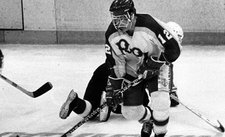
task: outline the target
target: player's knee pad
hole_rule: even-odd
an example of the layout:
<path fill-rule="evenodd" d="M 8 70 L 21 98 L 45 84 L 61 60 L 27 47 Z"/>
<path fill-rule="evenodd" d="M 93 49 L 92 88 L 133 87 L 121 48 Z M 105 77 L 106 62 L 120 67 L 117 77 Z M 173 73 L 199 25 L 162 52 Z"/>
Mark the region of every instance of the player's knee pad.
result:
<path fill-rule="evenodd" d="M 104 122 L 105 122 L 109 119 L 111 111 L 111 107 L 107 106 L 103 107 L 105 108 L 100 109 L 99 115 L 98 119 L 99 117 L 99 121 Z M 100 105 L 102 105 L 106 100 L 106 93 L 107 92 L 103 91 L 101 96 Z"/>
<path fill-rule="evenodd" d="M 170 70 L 169 65 L 164 65 L 160 68 L 160 72 L 158 78 L 158 90 L 161 91 L 169 91 L 170 87 Z"/>
<path fill-rule="evenodd" d="M 162 111 L 167 110 L 170 108 L 170 99 L 169 92 L 159 91 L 155 91 L 157 92 L 152 92 L 151 95 L 151 102 L 152 100 L 151 104 L 151 108 L 154 110 Z"/>
<path fill-rule="evenodd" d="M 145 114 L 145 110 L 146 111 L 144 106 L 140 105 L 138 106 L 122 106 L 122 114 L 126 119 L 133 120 L 140 120 L 143 116 Z"/>
<path fill-rule="evenodd" d="M 152 93 L 151 94 L 151 108 L 153 111 L 153 117 L 158 120 L 164 120 L 168 118 L 169 117 L 170 101 L 169 93 L 167 92 L 161 91 L 157 91 Z"/>

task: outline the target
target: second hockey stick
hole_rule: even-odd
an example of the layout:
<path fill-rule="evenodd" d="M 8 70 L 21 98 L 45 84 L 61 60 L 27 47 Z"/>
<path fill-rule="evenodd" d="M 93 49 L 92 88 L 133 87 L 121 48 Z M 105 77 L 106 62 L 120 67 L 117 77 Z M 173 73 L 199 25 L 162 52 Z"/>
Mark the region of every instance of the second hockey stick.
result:
<path fill-rule="evenodd" d="M 107 103 L 105 102 L 101 105 L 100 106 L 85 117 L 79 122 L 69 130 L 60 137 L 67 137 L 69 135 L 85 123 L 91 119 L 94 115 L 98 114 L 101 110 L 102 109 L 106 106 L 107 106 Z M 143 77 L 139 77 L 130 83 L 125 87 L 118 92 L 119 94 L 119 92 L 122 93 L 129 89 L 131 87 L 135 86 L 140 83 L 143 79 Z"/>
<path fill-rule="evenodd" d="M 33 98 L 39 97 L 40 96 L 48 91 L 52 88 L 52 84 L 49 82 L 47 82 L 39 88 L 37 90 L 33 91 L 29 91 L 20 86 L 12 81 L 1 74 L 0 73 L 0 77 L 8 83 L 14 87 L 18 89 L 27 95 Z"/>
<path fill-rule="evenodd" d="M 195 110 L 191 108 L 186 105 L 179 100 L 175 95 L 171 94 L 170 93 L 170 97 L 177 102 L 186 108 L 194 114 L 200 118 L 208 124 L 216 129 L 221 132 L 224 132 L 224 128 L 222 124 L 221 124 L 219 120 L 217 120 L 217 123 L 214 123 L 207 118 L 201 114 L 195 111 L 193 111 Z M 170 68 L 170 79 L 171 81 L 171 77 L 173 76 L 172 72 L 173 73 L 171 66 Z M 172 89 L 172 83 L 170 80 L 170 89 Z M 167 61 L 168 64 L 171 65 L 172 65 L 172 64 Z M 164 58 L 166 59 L 165 56 Z"/>
<path fill-rule="evenodd" d="M 201 114 L 197 112 L 196 112 L 191 108 L 181 102 L 177 97 L 172 94 L 170 94 L 170 97 L 181 104 L 182 105 L 190 111 L 200 118 L 208 124 L 216 129 L 221 132 L 224 132 L 224 127 L 223 126 L 219 121 L 218 119 L 217 122 L 218 123 L 214 123 L 207 118 Z"/>

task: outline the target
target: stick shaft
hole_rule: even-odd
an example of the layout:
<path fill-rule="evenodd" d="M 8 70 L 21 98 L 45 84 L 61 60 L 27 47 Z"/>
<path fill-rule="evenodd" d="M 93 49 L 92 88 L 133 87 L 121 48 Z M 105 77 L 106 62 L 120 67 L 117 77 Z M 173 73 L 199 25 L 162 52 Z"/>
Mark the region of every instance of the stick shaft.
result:
<path fill-rule="evenodd" d="M 0 73 L 0 77 L 8 83 L 16 88 L 20 90 L 29 96 L 33 97 L 33 94 L 25 89 L 14 82 L 7 78 L 1 74 Z"/>
<path fill-rule="evenodd" d="M 181 104 L 182 105 L 187 109 L 190 111 L 198 117 L 204 121 L 208 124 L 221 132 L 224 132 L 224 128 L 222 124 L 217 120 L 217 123 L 214 123 L 212 122 L 207 118 L 201 114 L 195 111 L 194 110 L 183 103 L 175 96 L 172 94 L 170 94 L 170 97 Z"/>
<path fill-rule="evenodd" d="M 30 91 L 25 89 L 14 82 L 7 78 L 1 74 L 0 73 L 0 77 L 5 81 L 14 87 L 18 89 L 27 95 L 33 98 L 39 97 L 40 96 L 48 91 L 53 87 L 51 83 L 49 82 L 47 82 L 36 90 L 34 91 Z"/>

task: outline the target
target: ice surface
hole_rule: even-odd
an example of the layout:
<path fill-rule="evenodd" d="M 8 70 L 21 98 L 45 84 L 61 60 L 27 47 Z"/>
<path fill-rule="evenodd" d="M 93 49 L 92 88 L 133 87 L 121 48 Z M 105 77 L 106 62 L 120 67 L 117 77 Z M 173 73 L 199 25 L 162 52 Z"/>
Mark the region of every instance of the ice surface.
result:
<path fill-rule="evenodd" d="M 28 90 L 33 91 L 48 81 L 53 84 L 52 90 L 37 98 L 31 98 L 2 80 L 0 80 L 0 136 L 5 137 L 14 137 L 19 134 L 22 137 L 56 137 L 61 135 L 69 129 L 80 120 L 73 112 L 67 120 L 61 120 L 58 115 L 61 106 L 72 88 L 82 97 L 87 84 L 93 72 L 98 66 L 104 62 L 105 58 L 103 45 L 20 45 L 22 44 L 6 45 L 0 45 L 0 46 L 5 56 L 4 67 L 2 74 L 16 83 Z M 186 105 L 194 109 L 211 120 L 220 120 L 221 123 L 225 125 L 225 46 L 214 46 L 188 45 L 183 47 L 181 57 L 174 63 L 175 83 L 178 88 L 178 94 L 181 101 Z M 170 122 L 168 126 L 168 132 L 167 136 L 174 137 L 220 137 L 225 136 L 217 131 L 185 108 L 181 106 L 171 109 L 171 113 Z M 75 131 L 71 136 L 86 137 L 107 137 L 111 136 L 118 137 L 138 137 L 142 125 L 135 121 L 129 121 L 125 119 L 120 115 L 113 114 L 110 118 L 108 122 L 104 123 L 93 121 L 86 123 Z"/>

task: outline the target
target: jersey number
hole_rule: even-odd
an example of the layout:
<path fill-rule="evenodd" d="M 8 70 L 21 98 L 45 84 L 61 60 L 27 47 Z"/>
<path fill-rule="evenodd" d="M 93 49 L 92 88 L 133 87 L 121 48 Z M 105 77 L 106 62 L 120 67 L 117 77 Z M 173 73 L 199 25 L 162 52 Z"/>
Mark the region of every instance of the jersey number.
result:
<path fill-rule="evenodd" d="M 172 36 L 167 30 L 163 30 L 163 32 L 165 35 L 167 40 L 169 40 L 173 37 Z M 160 33 L 158 36 L 158 37 L 160 40 L 162 44 L 166 43 L 166 41 L 161 35 Z"/>
<path fill-rule="evenodd" d="M 111 56 L 111 52 L 110 47 L 108 44 L 105 44 L 105 52 L 106 54 L 110 54 Z"/>

